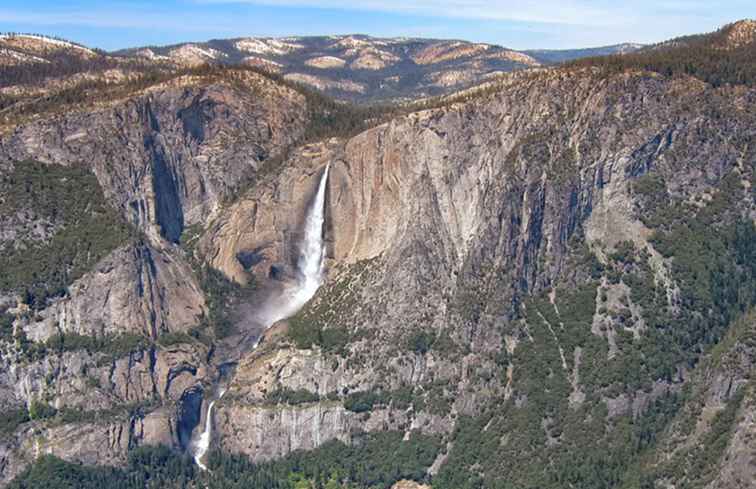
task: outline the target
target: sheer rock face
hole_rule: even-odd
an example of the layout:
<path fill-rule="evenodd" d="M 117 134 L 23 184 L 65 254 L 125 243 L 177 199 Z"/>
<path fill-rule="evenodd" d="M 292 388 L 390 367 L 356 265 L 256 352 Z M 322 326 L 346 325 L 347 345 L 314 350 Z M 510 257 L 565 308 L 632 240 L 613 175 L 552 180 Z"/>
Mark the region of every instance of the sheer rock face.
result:
<path fill-rule="evenodd" d="M 107 197 L 129 221 L 152 237 L 177 242 L 185 226 L 204 223 L 217 212 L 221 201 L 237 188 L 243 178 L 254 173 L 260 161 L 275 154 L 302 134 L 305 125 L 304 100 L 302 96 L 257 75 L 250 75 L 238 83 L 247 83 L 247 89 L 241 90 L 222 82 L 200 83 L 190 78 L 178 79 L 149 89 L 131 98 L 100 105 L 22 125 L 0 139 L 0 158 L 6 160 L 30 159 L 66 165 L 80 164 L 91 165 Z"/>
<path fill-rule="evenodd" d="M 55 409 L 81 411 L 83 419 L 42 419 L 22 424 L 17 432 L 0 443 L 0 482 L 9 480 L 38 455 L 50 452 L 69 460 L 104 464 L 124 462 L 127 450 L 141 443 L 162 443 L 178 447 L 176 407 L 186 391 L 199 388 L 216 374 L 208 374 L 208 348 L 195 341 L 162 346 L 167 334 L 184 333 L 197 326 L 208 313 L 205 296 L 184 251 L 174 246 L 186 225 L 205 225 L 220 207 L 220 203 L 255 173 L 261 161 L 271 157 L 302 135 L 307 119 L 302 95 L 253 73 L 243 73 L 233 81 L 186 77 L 160 84 L 122 100 L 98 101 L 71 111 L 25 122 L 0 136 L 0 162 L 20 165 L 26 158 L 60 165 L 90 165 L 111 204 L 145 236 L 119 247 L 69 287 L 67 295 L 32 313 L 10 296 L 2 302 L 17 315 L 14 328 L 38 346 L 58 334 L 110 338 L 115 345 L 127 335 L 143 336 L 154 342 L 149 346 L 99 347 L 61 352 L 54 349 L 30 357 L 10 347 L 0 360 L 0 407 L 9 410 L 27 409 L 35 402 L 44 402 Z M 140 405 L 142 413 L 130 417 L 127 407 Z"/>
<path fill-rule="evenodd" d="M 40 312 L 28 321 L 23 327 L 28 337 L 36 341 L 44 341 L 57 333 L 73 333 L 92 336 L 115 335 L 128 333 L 145 335 L 156 340 L 159 335 L 171 332 L 184 332 L 197 325 L 202 315 L 206 313 L 205 298 L 190 267 L 182 256 L 168 247 L 161 249 L 145 244 L 125 246 L 116 250 L 103 260 L 90 272 L 70 286 L 68 295 Z"/>
<path fill-rule="evenodd" d="M 27 409 L 26 403 L 42 401 L 65 413 L 61 421 L 56 417 L 24 423 L 13 433 L 0 439 L 0 484 L 9 481 L 34 459 L 44 454 L 53 454 L 67 460 L 91 464 L 121 464 L 126 462 L 128 450 L 143 444 L 178 446 L 176 405 L 184 392 L 199 385 L 208 375 L 205 363 L 207 351 L 195 345 L 180 344 L 168 347 L 153 347 L 134 351 L 122 357 L 113 357 L 108 354 L 79 351 L 48 355 L 42 359 L 27 363 L 20 359 L 4 357 L 0 377 L 0 403 L 7 409 Z M 129 406 L 146 406 L 132 414 Z M 75 413 L 79 419 L 69 419 Z"/>
<path fill-rule="evenodd" d="M 392 429 L 450 433 L 459 415 L 475 415 L 493 399 L 513 400 L 518 409 L 528 409 L 528 401 L 517 392 L 531 373 L 511 365 L 504 380 L 495 356 L 505 348 L 510 355 L 534 338 L 520 317 L 524 298 L 547 291 L 558 281 L 575 286 L 588 278 L 569 263 L 571 241 L 586 241 L 601 259 L 620 241 L 631 240 L 657 258 L 655 276 L 665 284 L 670 264 L 658 257 L 637 214 L 630 182 L 652 169 L 664 175 L 669 192 L 686 200 L 703 196 L 735 167 L 747 178 L 753 158 L 731 134 L 754 133 L 754 91 L 731 88 L 714 90 L 697 81 L 634 73 L 604 77 L 591 72 L 552 71 L 506 77 L 499 91 L 464 102 L 400 117 L 348 140 L 335 139 L 294 149 L 293 155 L 221 212 L 219 200 L 237 187 L 246 170 L 303 132 L 302 101 L 283 89 L 259 100 L 224 86 L 165 86 L 126 102 L 27 125 L 0 139 L 0 156 L 71 164 L 80 160 L 92 165 L 107 195 L 132 223 L 147 233 L 150 244 L 120 248 L 72 286 L 70 295 L 22 325 L 30 338 L 43 340 L 58 330 L 83 334 L 138 332 L 157 338 L 164 332 L 188 331 L 207 307 L 183 254 L 170 244 L 188 223 L 205 225 L 196 255 L 238 282 L 273 279 L 292 270 L 303 219 L 324 166 L 330 163 L 326 215 L 328 281 L 307 309 L 313 326 L 342 330 L 349 339 L 339 353 L 323 348 L 299 349 L 284 337 L 272 338 L 242 360 L 214 414 L 219 446 L 263 460 L 315 447 L 330 439 L 350 440 L 354 432 Z M 106 366 L 83 367 L 96 361 L 79 353 L 26 366 L 16 362 L 0 372 L 1 405 L 22 405 L 44 393 L 58 406 L 95 406 L 104 410 L 129 402 L 159 398 L 164 406 L 119 432 L 116 424 L 103 430 L 80 423 L 64 429 L 90 430 L 93 442 L 109 448 L 98 459 L 77 442 L 66 448 L 64 431 L 55 450 L 65 458 L 102 463 L 123 460 L 124 449 L 136 443 L 169 442 L 178 447 L 174 403 L 211 376 L 205 348 L 185 344 L 125 355 Z M 388 403 L 367 414 L 348 411 L 342 403 L 348 393 L 418 386 L 430 392 L 442 384 L 441 396 L 414 411 Z M 15 433 L 16 443 L 0 445 L 2 477 L 7 480 L 33 455 L 27 431 Z M 270 404 L 269 394 L 280 389 L 316 393 L 322 400 L 294 406 Z M 648 403 L 648 395 L 629 392 L 605 402 L 620 413 Z M 449 338 L 444 350 L 413 344 L 413 335 L 425 331 Z M 583 403 L 577 365 L 569 400 Z M 731 442 L 733 460 L 749 442 L 744 436 Z M 745 477 L 738 465 L 722 471 L 722 477 Z M 745 434 L 752 428 L 751 416 L 739 421 Z M 86 376 L 99 380 L 100 388 L 87 388 Z"/>
<path fill-rule="evenodd" d="M 0 441 L 0 483 L 7 483 L 17 475 L 30 463 L 40 456 L 50 454 L 69 461 L 93 465 L 121 465 L 126 463 L 129 449 L 141 444 L 158 445 L 171 445 L 172 441 L 173 422 L 170 414 L 162 410 L 157 410 L 143 417 L 138 417 L 127 420 L 107 419 L 92 419 L 79 423 L 45 426 L 37 426 L 18 431 L 10 438 Z"/>
<path fill-rule="evenodd" d="M 662 174 L 675 197 L 694 199 L 705 194 L 727 173 L 741 165 L 742 146 L 726 134 L 754 130 L 754 120 L 748 109 L 756 100 L 753 90 L 711 89 L 695 79 L 666 80 L 654 75 L 631 73 L 604 78 L 586 71 L 512 75 L 499 92 L 463 103 L 401 117 L 350 139 L 298 150 L 281 171 L 243 197 L 220 216 L 203 240 L 203 249 L 212 264 L 240 282 L 247 279 L 244 268 L 233 258 L 241 251 L 259 250 L 262 259 L 249 270 L 260 278 L 268 277 L 271 265 L 290 261 L 284 236 L 293 232 L 314 186 L 318 168 L 331 163 L 327 202 L 329 283 L 335 291 L 342 285 L 351 292 L 348 306 L 325 319 L 325 327 L 345 328 L 352 335 L 344 365 L 335 354 L 320 351 L 284 350 L 262 362 L 241 362 L 227 399 L 217 407 L 220 444 L 262 459 L 285 453 L 300 429 L 321 433 L 296 446 L 308 446 L 331 437 L 344 439 L 352 426 L 326 404 L 295 409 L 267 406 L 263 394 L 280 388 L 301 389 L 320 394 L 348 386 L 351 392 L 445 381 L 449 386 L 452 407 L 443 423 L 428 423 L 428 431 L 445 432 L 453 425 L 454 414 L 476 414 L 490 399 L 511 397 L 528 374 L 515 370 L 506 385 L 469 372 L 490 372 L 497 368 L 492 358 L 505 342 L 514 350 L 529 334 L 516 319 L 520 302 L 529 295 L 547 291 L 558 279 L 578 284 L 585 279 L 569 264 L 570 240 L 581 234 L 599 257 L 626 239 L 659 258 L 648 238 L 650 233 L 637 216 L 631 181 L 652 169 Z M 432 351 L 420 354 L 406 348 L 408 337 L 419 329 L 448 333 L 462 349 L 457 357 Z M 629 393 L 625 405 L 645 406 L 656 394 Z M 370 271 L 355 282 L 347 282 L 353 266 L 369 263 Z M 658 258 L 656 273 L 661 282 L 669 278 L 668 263 Z M 314 310 L 330 299 L 327 285 L 309 307 Z M 428 412 L 409 414 L 413 427 Z M 292 413 L 309 418 L 306 428 Z M 580 394 L 580 380 L 577 376 L 572 389 Z M 275 422 L 261 423 L 265 411 Z"/>

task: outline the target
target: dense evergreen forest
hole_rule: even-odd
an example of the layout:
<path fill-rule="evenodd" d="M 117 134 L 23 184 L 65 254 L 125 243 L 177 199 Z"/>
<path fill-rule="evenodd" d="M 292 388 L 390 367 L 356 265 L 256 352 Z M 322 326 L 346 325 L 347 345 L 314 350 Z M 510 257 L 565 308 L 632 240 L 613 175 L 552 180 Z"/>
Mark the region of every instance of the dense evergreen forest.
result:
<path fill-rule="evenodd" d="M 16 291 L 24 296 L 25 304 L 41 309 L 49 298 L 65 294 L 67 286 L 86 272 L 100 259 L 127 240 L 133 232 L 107 203 L 96 178 L 85 165 L 66 167 L 27 161 L 16 164 L 11 172 L 0 176 L 0 210 L 7 220 L 21 222 L 29 235 L 18 236 L 14 243 L 0 246 L 0 289 Z M 39 239 L 38 233 L 46 235 Z"/>
<path fill-rule="evenodd" d="M 728 36 L 733 28 L 731 24 L 714 33 L 684 37 L 646 48 L 637 52 L 619 55 L 586 58 L 570 62 L 566 66 L 579 67 L 604 67 L 611 73 L 622 72 L 630 69 L 657 72 L 666 76 L 671 76 L 684 74 L 698 78 L 716 87 L 726 84 L 756 86 L 756 42 L 747 42 L 732 46 L 728 46 Z"/>
<path fill-rule="evenodd" d="M 287 489 L 367 487 L 385 489 L 402 479 L 422 481 L 441 448 L 441 441 L 434 437 L 414 434 L 404 441 L 404 434 L 396 431 L 366 435 L 349 446 L 339 441 L 331 441 L 312 451 L 306 452 L 298 451 L 281 460 L 257 464 L 252 463 L 245 457 L 212 452 L 209 457 L 208 473 L 199 471 L 190 457 L 180 455 L 165 447 L 144 447 L 133 450 L 130 454 L 127 466 L 123 468 L 86 466 L 67 462 L 53 456 L 44 456 L 31 466 L 10 485 L 8 489 L 159 489 L 207 488 L 212 489 Z"/>

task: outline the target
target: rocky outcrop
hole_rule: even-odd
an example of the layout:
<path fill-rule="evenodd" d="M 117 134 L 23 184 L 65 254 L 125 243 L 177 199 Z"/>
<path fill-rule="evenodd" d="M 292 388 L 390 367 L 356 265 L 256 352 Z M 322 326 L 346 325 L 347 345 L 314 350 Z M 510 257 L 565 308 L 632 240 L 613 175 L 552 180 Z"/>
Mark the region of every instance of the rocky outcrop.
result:
<path fill-rule="evenodd" d="M 82 108 L 57 116 L 18 126 L 13 132 L 0 138 L 0 159 L 17 161 L 31 159 L 64 165 L 82 164 L 91 166 L 106 196 L 128 221 L 152 237 L 177 242 L 185 226 L 204 223 L 218 212 L 221 202 L 237 189 L 243 179 L 253 175 L 261 161 L 275 154 L 301 136 L 306 125 L 302 96 L 258 75 L 243 74 L 236 85 L 222 80 L 211 81 L 186 77 L 154 86 L 130 98 Z"/>
<path fill-rule="evenodd" d="M 14 434 L 12 438 L 0 441 L 0 483 L 7 483 L 20 473 L 26 466 L 42 455 L 51 454 L 68 461 L 91 465 L 120 465 L 126 462 L 129 450 L 142 444 L 155 445 L 172 443 L 172 422 L 170 417 L 164 410 L 155 412 L 128 420 L 108 419 L 95 419 L 82 423 L 57 424 L 45 423 L 36 423 L 32 426 L 26 426 Z"/>
<path fill-rule="evenodd" d="M 184 394 L 202 383 L 208 375 L 205 365 L 207 350 L 200 345 L 179 344 L 174 346 L 137 349 L 121 357 L 112 357 L 113 353 L 76 351 L 57 354 L 48 353 L 44 358 L 28 363 L 18 358 L 4 357 L 0 386 L 0 401 L 4 410 L 27 409 L 34 403 L 41 403 L 58 410 L 58 415 L 21 424 L 12 435 L 3 436 L 0 442 L 0 483 L 9 481 L 27 465 L 42 454 L 53 454 L 64 459 L 89 464 L 119 465 L 125 462 L 129 450 L 143 444 L 181 447 L 178 413 Z"/>
<path fill-rule="evenodd" d="M 570 262 L 574 240 L 585 236 L 598 255 L 627 239 L 657 258 L 648 233 L 637 214 L 630 182 L 652 169 L 664 176 L 671 191 L 680 199 L 693 199 L 709 191 L 725 174 L 740 166 L 741 145 L 723 135 L 755 127 L 746 107 L 753 103 L 754 93 L 735 89 L 712 90 L 694 79 L 667 80 L 655 75 L 629 73 L 607 77 L 591 71 L 561 71 L 508 76 L 493 95 L 482 95 L 468 102 L 400 117 L 348 140 L 304 148 L 295 154 L 280 173 L 238 200 L 210 229 L 202 244 L 209 261 L 235 280 L 245 281 L 244 267 L 236 258 L 240 252 L 260 252 L 260 261 L 249 269 L 262 279 L 288 257 L 285 236 L 296 227 L 290 216 L 302 210 L 314 181 L 314 169 L 330 163 L 327 226 L 332 290 L 326 289 L 310 305 L 312 323 L 325 328 L 345 328 L 349 333 L 347 363 L 361 365 L 346 376 L 362 389 L 393 389 L 408 381 L 433 393 L 432 385 L 443 385 L 441 397 L 451 399 L 446 421 L 448 427 L 457 414 L 475 414 L 490 400 L 514 395 L 530 375 L 515 368 L 506 385 L 495 380 L 498 367 L 494 360 L 507 336 L 515 345 L 535 341 L 517 318 L 525 298 L 546 292 L 558 282 L 579 284 L 587 278 Z M 329 352 L 316 361 L 300 353 L 286 353 L 290 367 L 276 369 L 276 356 L 269 358 L 271 372 L 257 375 L 247 364 L 240 365 L 235 395 L 248 403 L 277 384 L 317 393 L 349 383 L 337 380 L 342 363 Z M 227 441 L 242 438 L 242 419 L 262 419 L 263 407 L 242 407 L 232 395 L 218 411 L 222 443 L 263 459 L 280 453 L 294 431 L 266 431 L 265 444 Z M 434 336 L 448 334 L 453 344 L 423 376 L 406 368 L 427 356 L 407 347 L 416 331 L 430 331 Z M 306 428 L 324 430 L 304 443 L 348 436 L 349 425 L 326 406 L 304 409 L 307 419 L 328 420 L 326 425 L 315 423 Z M 357 264 L 375 262 L 373 270 L 356 282 L 342 282 L 347 274 L 336 264 Z M 290 410 L 274 408 L 275 425 L 300 426 Z M 629 401 L 640 410 L 654 397 L 640 396 Z M 657 259 L 657 277 L 668 277 L 667 263 Z M 320 305 L 348 303 L 330 316 Z M 693 144 L 701 130 L 710 134 L 704 146 Z M 574 375 L 573 390 L 583 398 L 580 375 Z M 327 364 L 334 361 L 331 374 L 317 369 L 317 362 Z M 244 436 L 260 441 L 260 425 Z M 731 115 L 726 121 L 711 118 L 722 110 Z M 559 346 L 564 358 L 581 358 Z M 328 300 L 342 289 L 352 294 Z M 516 405 L 527 409 L 526 398 Z"/>
<path fill-rule="evenodd" d="M 74 155 L 86 155 L 111 199 L 134 224 L 148 234 L 148 244 L 122 248 L 75 284 L 69 296 L 22 324 L 28 336 L 41 341 L 57 331 L 96 334 L 132 330 L 159 340 L 156 346 L 128 353 L 93 369 L 93 401 L 102 407 L 158 399 L 157 418 L 138 426 L 139 440 L 167 440 L 184 449 L 207 410 L 215 362 L 225 363 L 223 355 L 187 340 L 168 348 L 160 347 L 160 333 L 187 331 L 207 309 L 182 253 L 172 245 L 187 224 L 205 225 L 194 255 L 239 283 L 275 281 L 292 273 L 303 219 L 325 165 L 330 165 L 326 215 L 328 281 L 301 313 L 288 321 L 289 334 L 269 335 L 262 347 L 241 357 L 215 410 L 216 442 L 226 450 L 266 460 L 337 439 L 349 442 L 357 432 L 382 430 L 419 431 L 448 436 L 464 418 L 487 440 L 474 471 L 484 473 L 487 455 L 501 457 L 487 475 L 514 472 L 540 454 L 547 458 L 610 437 L 618 423 L 636 421 L 655 401 L 687 380 L 687 366 L 648 381 L 642 393 L 621 382 L 598 380 L 601 372 L 628 367 L 617 360 L 633 352 L 651 328 L 632 292 L 640 288 L 614 267 L 617 248 L 628 241 L 662 296 L 661 309 L 679 310 L 672 260 L 658 253 L 633 184 L 650 171 L 664 179 L 661 194 L 693 209 L 703 208 L 727 174 L 753 183 L 754 90 L 712 87 L 690 78 L 670 78 L 639 72 L 608 74 L 593 70 L 555 70 L 511 75 L 438 108 L 401 116 L 347 140 L 333 139 L 300 147 L 221 212 L 220 200 L 238 186 L 244 172 L 300 134 L 304 121 L 289 90 L 269 92 L 262 102 L 225 84 L 160 86 L 129 102 L 21 127 L 0 141 L 0 154 L 69 163 Z M 43 395 L 57 406 L 81 406 L 91 357 L 70 353 L 66 358 L 7 368 L 3 402 L 18 405 Z M 722 485 L 747 479 L 751 396 L 745 360 L 736 359 L 737 367 L 706 371 L 701 390 L 703 405 L 721 413 L 736 398 L 740 435 L 730 439 L 720 473 Z M 749 187 L 740 185 L 739 211 L 754 213 Z M 346 405 L 359 394 L 375 394 L 365 406 L 351 411 Z M 112 449 L 102 459 L 117 460 L 122 445 L 99 433 Z M 88 460 L 89 454 L 76 444 L 66 456 Z M 301 399 L 276 400 L 275 392 L 296 393 Z M 454 461 L 454 442 L 450 446 L 444 460 Z M 117 163 L 96 163 L 102 154 Z M 80 132 L 95 124 L 102 132 Z M 104 317 L 103 326 L 85 320 Z M 248 344 L 234 336 L 226 343 Z M 610 312 L 624 312 L 622 322 Z"/>
<path fill-rule="evenodd" d="M 264 460 L 281 457 L 297 449 L 312 449 L 329 440 L 338 439 L 349 441 L 348 435 L 352 428 L 357 428 L 359 424 L 353 415 L 347 411 L 339 404 L 328 405 L 323 403 L 318 403 L 310 406 L 270 407 L 245 406 L 241 404 L 235 404 L 233 408 L 219 409 L 215 417 L 216 424 L 223 427 L 222 447 L 232 452 L 249 454 L 259 460 Z"/>
<path fill-rule="evenodd" d="M 184 251 L 175 245 L 186 226 L 207 224 L 229 196 L 253 177 L 261 163 L 302 136 L 306 123 L 302 95 L 249 71 L 228 79 L 200 76 L 179 78 L 150 87 L 125 98 L 94 102 L 67 112 L 21 124 L 0 137 L 0 158 L 5 169 L 29 159 L 60 165 L 88 165 L 97 177 L 106 197 L 143 236 L 131 238 L 68 287 L 66 293 L 35 312 L 15 301 L 5 301 L 15 316 L 14 329 L 3 337 L 3 368 L 0 377 L 0 405 L 11 410 L 29 409 L 35 402 L 58 411 L 55 417 L 22 424 L 13 441 L 3 446 L 7 459 L 0 464 L 3 480 L 7 480 L 42 453 L 54 453 L 66 459 L 89 463 L 123 463 L 128 449 L 143 443 L 185 447 L 198 421 L 203 401 L 203 386 L 217 375 L 208 366 L 209 347 L 183 334 L 199 327 L 209 313 L 205 295 Z M 195 420 L 180 416 L 190 406 L 184 402 L 190 392 L 197 392 Z M 90 426 L 88 416 L 107 423 L 117 418 L 110 427 Z M 86 416 L 70 419 L 75 410 Z M 30 436 L 44 429 L 43 437 Z"/>
<path fill-rule="evenodd" d="M 128 333 L 144 335 L 156 339 L 162 334 L 180 331 L 184 332 L 197 325 L 201 318 L 206 312 L 205 299 L 192 270 L 180 252 L 169 247 L 160 249 L 147 244 L 126 245 L 116 250 L 98 264 L 95 269 L 71 285 L 67 296 L 58 300 L 25 322 L 22 326 L 28 337 L 36 341 L 44 341 L 56 334 L 67 333 L 95 336 L 124 334 Z"/>

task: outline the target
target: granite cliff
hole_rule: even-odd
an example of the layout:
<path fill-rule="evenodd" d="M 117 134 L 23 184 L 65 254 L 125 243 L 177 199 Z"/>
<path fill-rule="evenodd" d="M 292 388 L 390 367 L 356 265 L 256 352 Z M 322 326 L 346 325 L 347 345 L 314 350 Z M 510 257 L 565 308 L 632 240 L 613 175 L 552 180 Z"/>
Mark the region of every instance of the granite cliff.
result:
<path fill-rule="evenodd" d="M 315 124 L 332 124 L 341 109 L 275 77 L 244 69 L 199 70 L 152 82 L 93 88 L 91 102 L 53 105 L 31 114 L 26 99 L 8 110 L 0 139 L 0 171 L 3 175 L 1 251 L 30 263 L 50 255 L 70 257 L 62 277 L 34 276 L 35 283 L 64 280 L 66 286 L 29 290 L 21 269 L 0 290 L 2 358 L 0 405 L 5 410 L 0 447 L 0 478 L 5 484 L 46 453 L 74 462 L 125 467 L 138 446 L 167 445 L 178 454 L 188 451 L 221 384 L 225 393 L 214 405 L 211 473 L 195 474 L 188 485 L 216 481 L 252 460 L 269 471 L 309 467 L 309 456 L 363 452 L 388 461 L 411 443 L 422 469 L 397 465 L 386 487 L 405 477 L 440 488 L 517 487 L 751 487 L 754 461 L 753 308 L 756 303 L 755 90 L 752 83 L 720 83 L 702 76 L 596 62 L 507 74 L 460 94 L 384 113 L 351 130 L 312 133 Z M 295 274 L 305 218 L 326 165 L 330 165 L 325 201 L 326 281 L 302 311 L 264 331 L 248 317 Z M 93 201 L 74 200 L 55 212 L 40 196 L 72 179 L 99 188 Z M 110 239 L 85 235 L 77 222 L 101 223 L 104 215 L 122 230 Z M 87 245 L 88 254 L 60 242 L 61 232 Z M 305 474 L 314 485 L 323 475 Z"/>

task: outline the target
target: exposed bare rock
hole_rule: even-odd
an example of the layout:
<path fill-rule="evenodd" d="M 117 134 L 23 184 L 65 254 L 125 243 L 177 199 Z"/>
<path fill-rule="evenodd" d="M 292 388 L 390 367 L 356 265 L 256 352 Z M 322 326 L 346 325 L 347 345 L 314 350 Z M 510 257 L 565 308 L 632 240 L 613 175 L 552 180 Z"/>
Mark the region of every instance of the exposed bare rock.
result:
<path fill-rule="evenodd" d="M 488 59 L 503 59 L 523 64 L 529 66 L 540 66 L 541 64 L 531 56 L 517 51 L 507 50 L 500 50 L 487 55 Z"/>
<path fill-rule="evenodd" d="M 226 401 L 218 407 L 220 437 L 224 447 L 264 458 L 296 446 L 312 446 L 329 438 L 345 439 L 350 426 L 344 413 L 325 401 L 318 406 L 273 408 L 260 405 L 266 393 L 281 386 L 321 394 L 353 380 L 358 388 L 391 390 L 401 385 L 430 385 L 443 382 L 447 413 L 476 414 L 480 405 L 509 393 L 516 409 L 529 409 L 529 400 L 516 394 L 529 374 L 514 368 L 506 384 L 488 380 L 496 367 L 491 359 L 506 334 L 517 339 L 513 354 L 536 339 L 513 317 L 522 297 L 548 291 L 553 283 L 569 271 L 570 237 L 581 228 L 596 248 L 615 221 L 629 224 L 606 242 L 628 239 L 653 253 L 653 247 L 631 205 L 633 199 L 628 181 L 656 164 L 680 195 L 697 195 L 707 186 L 705 174 L 722 175 L 737 164 L 739 151 L 722 139 L 720 147 L 692 150 L 686 142 L 711 119 L 707 108 L 726 103 L 734 124 L 746 124 L 750 117 L 738 99 L 754 97 L 708 90 L 693 79 L 668 80 L 635 72 L 603 79 L 588 72 L 548 72 L 503 76 L 494 95 L 401 117 L 347 140 L 305 147 L 294 153 L 278 174 L 240 199 L 209 230 L 202 244 L 203 254 L 230 277 L 245 281 L 245 271 L 235 258 L 242 251 L 259 252 L 261 260 L 250 270 L 261 278 L 269 276 L 272 266 L 290 263 L 289 239 L 310 196 L 320 168 L 330 163 L 326 234 L 331 270 L 329 281 L 303 317 L 313 325 L 350 332 L 347 357 L 362 366 L 345 376 L 335 354 L 311 355 L 285 349 L 257 361 L 242 361 Z M 418 329 L 449 335 L 466 348 L 442 355 L 412 353 L 404 346 Z M 560 348 L 567 391 L 575 406 L 585 402 L 587 394 L 582 384 L 585 353 Z M 670 388 L 661 384 L 648 395 L 623 395 L 603 400 L 611 416 L 636 415 Z M 679 165 L 700 165 L 707 170 L 681 175 Z M 487 298 L 477 307 L 468 293 Z M 409 416 L 413 424 L 429 413 L 423 412 Z M 637 307 L 629 300 L 627 308 L 635 318 Z M 629 332 L 644 335 L 641 322 Z M 695 105 L 695 117 L 680 116 Z M 354 265 L 350 272 L 335 264 Z M 266 414 L 276 421 L 265 426 Z"/>
<path fill-rule="evenodd" d="M 644 469 L 651 473 L 666 474 L 659 477 L 658 487 L 669 487 L 684 483 L 692 483 L 711 489 L 722 487 L 741 489 L 752 487 L 756 471 L 756 423 L 754 419 L 754 407 L 756 403 L 756 393 L 753 382 L 754 358 L 756 354 L 756 319 L 752 313 L 734 325 L 728 336 L 703 363 L 690 380 L 691 393 L 690 400 L 680 411 Z"/>
<path fill-rule="evenodd" d="M 127 220 L 153 237 L 177 241 L 185 226 L 204 223 L 218 211 L 221 202 L 247 176 L 253 174 L 259 163 L 296 139 L 304 131 L 303 96 L 258 75 L 245 74 L 246 90 L 241 90 L 223 82 L 204 84 L 188 77 L 154 87 L 131 99 L 115 101 L 107 105 L 75 110 L 58 116 L 14 127 L 11 133 L 0 138 L 0 157 L 13 160 L 34 159 L 45 162 L 69 165 L 81 162 L 91 165 L 107 197 Z"/>
<path fill-rule="evenodd" d="M 183 45 L 172 50 L 168 54 L 169 58 L 179 63 L 189 65 L 198 65 L 219 59 L 227 55 L 222 52 L 212 48 L 206 48 L 191 44 Z"/>
<path fill-rule="evenodd" d="M 414 481 L 402 480 L 393 485 L 391 489 L 430 489 L 430 486 L 423 484 L 418 483 Z"/>
<path fill-rule="evenodd" d="M 447 87 L 458 86 L 469 83 L 473 80 L 478 78 L 479 74 L 476 70 L 456 70 L 454 71 L 443 71 L 431 73 L 425 77 L 434 85 L 441 87 Z"/>
<path fill-rule="evenodd" d="M 242 59 L 242 64 L 246 65 L 260 68 L 273 73 L 279 73 L 282 71 L 283 65 L 280 63 L 256 56 L 248 56 Z"/>
<path fill-rule="evenodd" d="M 447 41 L 413 38 L 377 38 L 361 35 L 283 38 L 245 38 L 181 44 L 172 46 L 135 48 L 117 52 L 118 59 L 126 61 L 135 59 L 161 66 L 173 62 L 185 66 L 197 65 L 205 62 L 231 64 L 241 63 L 284 75 L 293 81 L 306 84 L 339 99 L 354 101 L 378 101 L 394 99 L 402 100 L 446 94 L 459 87 L 459 84 L 438 84 L 428 78 L 433 73 L 442 78 L 444 72 L 468 73 L 460 85 L 469 86 L 478 83 L 494 72 L 506 72 L 538 66 L 539 62 L 529 55 L 498 46 L 460 41 Z M 403 83 L 387 84 L 385 79 L 398 76 Z M 328 70 L 328 77 L 321 76 L 319 70 Z M 478 65 L 473 69 L 466 65 L 471 62 Z"/>
<path fill-rule="evenodd" d="M 235 46 L 238 50 L 249 53 L 266 54 L 281 55 L 302 49 L 302 45 L 293 40 L 285 39 L 278 39 L 266 38 L 262 39 L 250 38 L 246 38 L 236 41 Z"/>
<path fill-rule="evenodd" d="M 0 48 L 0 65 L 10 66 L 26 64 L 27 63 L 49 63 L 46 59 L 19 51 L 12 49 L 4 48 Z"/>
<path fill-rule="evenodd" d="M 129 450 L 142 444 L 171 444 L 172 421 L 164 413 L 157 411 L 146 416 L 124 421 L 115 420 L 95 419 L 86 422 L 65 424 L 45 423 L 35 423 L 35 426 L 25 426 L 14 434 L 12 438 L 0 442 L 0 483 L 4 484 L 10 481 L 35 459 L 46 454 L 51 454 L 69 461 L 91 465 L 120 465 L 125 463 Z"/>
<path fill-rule="evenodd" d="M 225 436 L 221 438 L 221 446 L 229 451 L 245 453 L 259 460 L 265 460 L 285 455 L 296 449 L 312 449 L 329 440 L 338 439 L 348 441 L 347 434 L 355 423 L 350 421 L 353 417 L 339 404 L 328 405 L 320 403 L 311 406 L 275 407 L 269 408 L 237 404 L 232 408 L 223 410 L 219 407 L 215 422 L 223 428 Z"/>
<path fill-rule="evenodd" d="M 312 58 L 305 61 L 306 65 L 311 67 L 324 69 L 341 68 L 347 63 L 342 59 L 337 57 L 331 56 L 322 56 L 320 57 Z"/>
<path fill-rule="evenodd" d="M 86 58 L 96 56 L 94 51 L 78 44 L 63 40 L 40 35 L 20 34 L 5 34 L 0 36 L 0 46 L 6 46 L 30 54 L 42 56 L 57 52 L 64 51 L 69 54 Z"/>
<path fill-rule="evenodd" d="M 385 50 L 370 48 L 358 50 L 355 54 L 358 56 L 350 63 L 350 69 L 371 70 L 382 70 L 400 61 L 399 57 Z"/>
<path fill-rule="evenodd" d="M 729 49 L 740 47 L 752 43 L 756 40 L 756 20 L 746 19 L 734 23 L 724 28 L 725 38 L 722 46 Z"/>
<path fill-rule="evenodd" d="M 367 87 L 363 84 L 349 80 L 340 80 L 301 73 L 289 73 L 284 76 L 288 80 L 311 86 L 320 90 L 337 90 L 347 92 L 365 93 Z"/>
<path fill-rule="evenodd" d="M 463 42 L 451 41 L 445 41 L 429 45 L 411 57 L 417 64 L 434 64 L 457 59 L 463 57 L 470 57 L 481 53 L 487 51 L 494 46 L 486 44 L 471 44 Z"/>
<path fill-rule="evenodd" d="M 196 325 L 206 310 L 204 297 L 190 268 L 183 259 L 170 249 L 160 250 L 147 245 L 130 245 L 117 250 L 106 258 L 93 270 L 70 286 L 69 295 L 43 310 L 24 326 L 27 335 L 36 341 L 43 341 L 57 333 L 73 333 L 95 336 L 128 333 L 142 334 L 155 339 L 161 334 L 187 330 Z"/>

